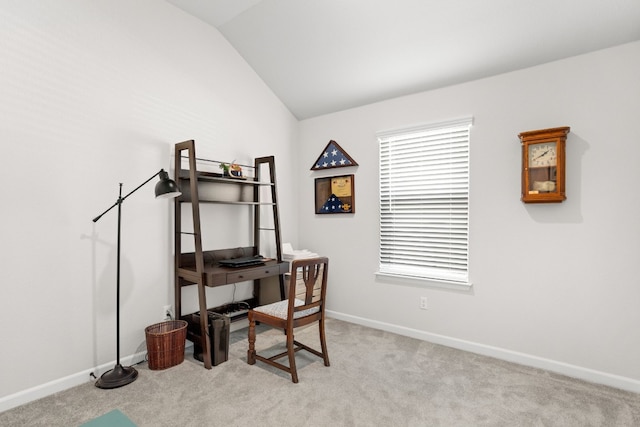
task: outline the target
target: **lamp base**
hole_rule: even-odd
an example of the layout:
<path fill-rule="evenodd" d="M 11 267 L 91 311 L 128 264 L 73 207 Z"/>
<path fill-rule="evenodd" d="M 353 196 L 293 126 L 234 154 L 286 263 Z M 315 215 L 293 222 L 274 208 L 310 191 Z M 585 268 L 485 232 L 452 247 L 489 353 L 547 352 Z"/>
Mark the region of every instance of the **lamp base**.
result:
<path fill-rule="evenodd" d="M 112 389 L 127 385 L 135 381 L 138 376 L 138 372 L 132 367 L 124 367 L 118 363 L 113 369 L 104 373 L 95 383 L 96 387 L 104 389 Z"/>

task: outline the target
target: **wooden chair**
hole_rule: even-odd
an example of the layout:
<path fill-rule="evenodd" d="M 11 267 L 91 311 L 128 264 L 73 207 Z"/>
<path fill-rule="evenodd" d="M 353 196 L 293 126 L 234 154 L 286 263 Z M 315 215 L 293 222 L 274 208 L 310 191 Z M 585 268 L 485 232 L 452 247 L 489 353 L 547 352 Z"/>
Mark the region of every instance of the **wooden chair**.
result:
<path fill-rule="evenodd" d="M 262 306 L 256 307 L 248 312 L 249 327 L 248 336 L 249 345 L 247 363 L 252 365 L 259 360 L 291 374 L 292 383 L 298 383 L 298 378 L 295 360 L 295 352 L 303 349 L 323 359 L 325 366 L 330 366 L 326 345 L 324 324 L 325 310 L 325 301 L 328 271 L 328 258 L 324 257 L 294 260 L 291 267 L 291 275 L 288 288 L 288 299 Z M 271 357 L 266 357 L 256 354 L 255 347 L 256 336 L 255 331 L 256 322 L 260 322 L 285 331 L 286 337 L 286 351 Z M 321 351 L 316 350 L 294 339 L 294 329 L 308 324 L 318 321 Z M 275 361 L 288 355 L 289 367 Z"/>

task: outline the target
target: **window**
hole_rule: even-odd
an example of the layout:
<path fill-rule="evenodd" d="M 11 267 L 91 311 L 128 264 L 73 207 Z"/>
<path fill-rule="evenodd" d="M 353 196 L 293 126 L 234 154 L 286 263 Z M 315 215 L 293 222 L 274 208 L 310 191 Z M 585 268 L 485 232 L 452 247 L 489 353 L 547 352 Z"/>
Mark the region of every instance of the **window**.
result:
<path fill-rule="evenodd" d="M 469 137 L 472 118 L 462 120 L 388 132 L 378 133 L 380 152 L 380 257 L 379 274 L 385 275 L 434 280 L 467 285 L 469 281 L 468 274 L 469 164 Z"/>

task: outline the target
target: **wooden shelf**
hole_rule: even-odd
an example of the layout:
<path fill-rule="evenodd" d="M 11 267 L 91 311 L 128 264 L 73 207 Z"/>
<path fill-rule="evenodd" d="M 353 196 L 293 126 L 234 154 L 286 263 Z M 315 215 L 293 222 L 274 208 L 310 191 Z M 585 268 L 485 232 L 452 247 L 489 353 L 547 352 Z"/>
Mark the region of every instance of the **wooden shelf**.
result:
<path fill-rule="evenodd" d="M 205 182 L 217 182 L 227 184 L 237 185 L 266 186 L 272 186 L 276 184 L 268 181 L 258 181 L 254 178 L 236 178 L 225 176 L 221 174 L 209 172 L 200 172 L 196 171 L 195 177 L 198 181 Z M 180 170 L 180 175 L 177 179 L 181 181 L 184 180 L 191 180 L 192 178 L 188 170 Z"/>
<path fill-rule="evenodd" d="M 239 320 L 246 317 L 245 309 L 253 308 L 260 299 L 260 280 L 278 275 L 280 287 L 280 296 L 284 299 L 284 275 L 289 269 L 288 262 L 282 261 L 280 230 L 275 177 L 275 160 L 273 156 L 256 158 L 252 167 L 254 177 L 261 177 L 261 172 L 268 168 L 269 181 L 259 181 L 253 177 L 239 178 L 228 177 L 218 173 L 197 170 L 197 159 L 195 155 L 195 142 L 191 140 L 175 144 L 175 178 L 181 189 L 183 195 L 175 199 L 175 308 L 177 317 L 184 319 L 192 319 L 192 313 L 182 313 L 182 289 L 187 286 L 198 286 L 198 313 L 210 311 L 218 313 L 229 313 L 232 321 Z M 220 204 L 240 206 L 247 206 L 251 209 L 254 229 L 252 246 L 226 249 L 214 249 L 206 250 L 202 247 L 201 204 Z M 205 288 L 223 286 L 253 280 L 253 297 L 243 301 L 235 301 L 215 305 L 212 309 L 207 302 Z M 223 260 L 258 255 L 261 249 L 260 232 L 265 230 L 272 231 L 274 235 L 276 258 L 266 260 L 263 264 L 239 268 L 221 266 L 218 261 Z M 199 334 L 191 328 L 188 337 L 203 348 L 204 367 L 211 370 L 211 345 L 207 331 L 207 322 L 201 322 L 199 326 Z M 182 207 L 184 203 L 191 204 L 192 230 L 182 231 Z M 272 228 L 261 227 L 261 210 L 263 206 L 272 207 Z M 194 240 L 193 252 L 183 253 L 181 238 L 186 235 L 192 235 Z M 225 217 L 216 216 L 205 219 L 219 223 L 224 222 Z M 187 169 L 183 169 L 183 162 L 186 158 L 188 165 Z M 268 187 L 270 191 L 258 191 L 262 187 Z M 244 307 L 238 313 L 236 304 Z M 210 161 L 214 166 L 222 162 Z"/>

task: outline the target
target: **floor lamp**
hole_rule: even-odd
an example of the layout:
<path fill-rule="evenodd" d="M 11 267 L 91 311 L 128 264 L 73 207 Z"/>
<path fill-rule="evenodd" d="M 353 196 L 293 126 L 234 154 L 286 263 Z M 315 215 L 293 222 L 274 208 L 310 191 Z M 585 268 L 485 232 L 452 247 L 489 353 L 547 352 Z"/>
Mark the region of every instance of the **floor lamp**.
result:
<path fill-rule="evenodd" d="M 111 389 L 123 386 L 135 381 L 139 373 L 132 367 L 123 367 L 120 362 L 120 258 L 121 236 L 121 208 L 123 201 L 158 175 L 161 181 L 156 184 L 155 191 L 156 198 L 173 198 L 182 195 L 175 181 L 171 180 L 167 172 L 162 169 L 156 173 L 125 196 L 122 196 L 122 183 L 119 184 L 119 196 L 115 203 L 101 214 L 93 219 L 94 223 L 113 208 L 118 206 L 117 247 L 117 268 L 116 291 L 116 328 L 117 356 L 115 368 L 106 372 L 96 381 L 95 386 L 104 389 Z"/>

